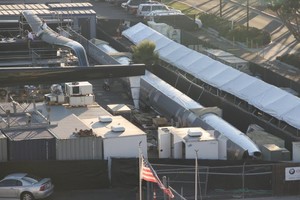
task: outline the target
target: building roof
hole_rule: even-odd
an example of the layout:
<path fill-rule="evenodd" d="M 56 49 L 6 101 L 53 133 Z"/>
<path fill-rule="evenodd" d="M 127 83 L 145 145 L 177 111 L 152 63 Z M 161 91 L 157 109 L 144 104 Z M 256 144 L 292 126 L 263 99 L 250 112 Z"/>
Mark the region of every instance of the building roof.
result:
<path fill-rule="evenodd" d="M 146 133 L 121 116 L 111 116 L 112 121 L 110 122 L 100 122 L 98 118 L 84 119 L 83 122 L 91 128 L 92 128 L 94 132 L 98 137 L 100 136 L 104 138 L 114 138 L 127 137 L 141 135 L 146 135 Z M 124 131 L 116 131 L 118 132 L 113 131 L 114 127 L 117 130 L 122 130 L 122 126 L 124 129 Z"/>
<path fill-rule="evenodd" d="M 34 139 L 53 139 L 54 137 L 48 129 L 43 128 L 44 129 L 21 130 L 3 131 L 8 138 L 13 141 L 29 140 Z"/>
<path fill-rule="evenodd" d="M 51 125 L 48 129 L 56 138 L 61 139 L 68 139 L 77 138 L 76 133 L 82 130 L 88 130 L 93 129 L 93 133 L 98 137 L 108 138 L 119 137 L 133 136 L 140 135 L 146 135 L 146 133 L 121 116 L 113 116 L 103 108 L 96 104 L 90 105 L 83 107 L 69 107 L 66 105 L 47 105 L 43 103 L 36 103 L 36 109 L 43 115 L 50 118 Z M 107 118 L 111 118 L 111 121 L 107 122 L 99 122 L 99 116 L 103 116 Z M 31 104 L 27 110 L 32 111 L 34 106 Z M 38 134 L 24 131 L 23 135 L 24 134 Z M 118 132 L 114 132 L 113 130 L 119 130 Z M 23 117 L 23 122 L 26 119 Z M 123 129 L 125 131 L 119 131 Z M 1 124 L 4 126 L 3 129 L 5 124 Z"/>
<path fill-rule="evenodd" d="M 167 127 L 167 128 L 171 134 L 175 135 L 181 138 L 183 142 L 187 143 L 188 142 L 196 142 L 211 141 L 215 141 L 217 140 L 214 135 L 213 132 L 207 131 L 199 127 L 178 128 L 174 127 Z M 164 127 L 160 128 L 163 129 Z"/>

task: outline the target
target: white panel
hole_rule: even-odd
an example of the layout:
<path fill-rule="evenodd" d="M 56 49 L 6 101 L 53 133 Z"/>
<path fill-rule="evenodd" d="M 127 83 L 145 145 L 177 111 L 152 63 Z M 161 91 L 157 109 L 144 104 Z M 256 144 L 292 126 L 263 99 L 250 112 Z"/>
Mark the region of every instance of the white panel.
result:
<path fill-rule="evenodd" d="M 185 56 L 185 59 L 181 59 L 177 61 L 177 66 L 180 68 L 186 68 L 186 69 L 190 68 L 190 65 L 197 61 L 202 57 L 205 55 L 199 53 L 195 51 L 191 51 L 188 55 Z"/>
<path fill-rule="evenodd" d="M 243 73 L 233 68 L 227 68 L 227 69 L 216 75 L 210 79 L 210 83 L 215 85 L 216 87 L 220 88 L 225 84 L 230 81 L 236 78 L 242 74 Z"/>
<path fill-rule="evenodd" d="M 224 65 L 224 64 L 217 62 L 216 62 L 200 72 L 199 75 L 201 78 L 203 80 L 208 83 L 209 83 L 213 86 L 215 86 L 215 83 L 212 81 L 211 80 L 213 77 L 220 74 L 228 69 L 229 68 Z"/>
<path fill-rule="evenodd" d="M 269 90 L 272 86 L 258 79 L 254 82 L 241 90 L 240 90 L 238 95 L 240 98 L 245 100 L 248 101 L 249 104 L 254 103 L 250 101 L 255 98 L 261 94 Z"/>
<path fill-rule="evenodd" d="M 221 89 L 230 93 L 237 96 L 239 93 L 239 91 L 243 89 L 253 83 L 257 81 L 258 79 L 253 78 L 246 74 L 242 73 L 238 76 L 227 83 L 224 84 L 221 88 Z"/>
<path fill-rule="evenodd" d="M 283 120 L 285 121 L 292 126 L 297 127 L 299 130 L 300 128 L 299 120 L 300 118 L 300 104 L 299 104 L 293 108 L 286 113 L 282 116 Z"/>
<path fill-rule="evenodd" d="M 293 156 L 292 158 L 293 162 L 299 162 L 300 164 L 300 142 L 292 142 L 292 148 Z"/>
<path fill-rule="evenodd" d="M 111 157 L 128 158 L 138 158 L 139 156 L 139 145 L 140 141 L 142 141 L 141 145 L 142 151 L 144 156 L 147 157 L 147 142 L 146 135 L 141 135 L 143 136 L 135 136 L 121 137 L 117 137 L 107 138 L 103 139 L 103 149 L 104 155 L 103 159 L 107 160 L 111 158 Z"/>
<path fill-rule="evenodd" d="M 174 139 L 173 142 L 174 140 L 172 151 L 173 151 L 172 155 L 173 153 L 173 158 L 176 159 L 182 159 L 182 146 L 183 142 L 181 138 L 176 135 L 172 134 L 172 135 L 174 138 Z"/>
<path fill-rule="evenodd" d="M 159 128 L 158 131 L 158 146 L 159 158 L 171 158 L 171 137 L 171 133 L 163 130 L 167 128 Z"/>
<path fill-rule="evenodd" d="M 280 120 L 282 120 L 285 114 L 289 112 L 292 112 L 293 109 L 300 105 L 300 101 L 297 99 L 300 99 L 288 93 L 287 94 L 287 95 L 282 98 L 275 101 L 269 104 L 264 107 L 267 110 L 274 110 L 274 111 Z M 299 129 L 300 127 L 300 123 L 298 122 L 296 127 Z M 295 118 L 295 120 L 298 120 L 300 118 Z M 289 122 L 288 120 L 287 122 Z"/>
<path fill-rule="evenodd" d="M 203 141 L 199 142 L 194 142 L 186 143 L 186 156 L 185 154 L 186 159 L 194 159 L 196 158 L 196 154 L 195 150 L 199 152 L 197 152 L 198 156 L 198 159 L 212 159 L 217 160 L 219 156 L 218 155 L 218 142 L 216 141 Z"/>

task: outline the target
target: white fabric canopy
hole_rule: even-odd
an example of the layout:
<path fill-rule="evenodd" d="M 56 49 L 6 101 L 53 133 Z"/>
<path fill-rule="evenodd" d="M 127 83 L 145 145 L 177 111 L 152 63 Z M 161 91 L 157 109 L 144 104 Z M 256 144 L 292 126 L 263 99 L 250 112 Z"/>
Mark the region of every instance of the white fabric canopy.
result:
<path fill-rule="evenodd" d="M 206 83 L 217 88 L 233 95 L 245 101 L 266 113 L 279 119 L 284 121 L 295 128 L 300 129 L 300 99 L 287 92 L 254 77 L 248 75 L 198 52 L 191 50 L 184 46 L 173 41 L 142 23 L 139 23 L 121 33 L 136 45 L 143 40 L 149 40 L 154 42 L 156 46 L 155 50 L 159 55 L 160 59 L 192 75 Z"/>

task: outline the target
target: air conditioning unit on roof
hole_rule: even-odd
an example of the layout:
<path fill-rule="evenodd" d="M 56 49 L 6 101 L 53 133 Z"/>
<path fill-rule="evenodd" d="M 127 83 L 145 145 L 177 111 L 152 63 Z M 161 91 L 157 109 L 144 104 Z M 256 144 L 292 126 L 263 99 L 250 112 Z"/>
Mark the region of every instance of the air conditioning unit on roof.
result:
<path fill-rule="evenodd" d="M 112 126 L 111 128 L 113 132 L 121 132 L 125 131 L 125 128 L 123 126 L 117 125 L 116 126 Z"/>
<path fill-rule="evenodd" d="M 99 121 L 100 122 L 105 123 L 112 122 L 112 118 L 109 116 L 100 116 L 98 117 Z"/>
<path fill-rule="evenodd" d="M 197 129 L 193 128 L 195 129 L 189 129 L 188 131 L 188 135 L 191 137 L 201 137 L 202 135 L 202 134 L 201 130 L 196 128 Z"/>

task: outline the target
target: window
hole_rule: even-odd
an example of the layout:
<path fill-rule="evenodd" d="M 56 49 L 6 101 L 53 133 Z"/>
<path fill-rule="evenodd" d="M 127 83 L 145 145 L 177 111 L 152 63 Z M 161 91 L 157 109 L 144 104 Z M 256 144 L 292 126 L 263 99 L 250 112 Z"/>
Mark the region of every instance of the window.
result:
<path fill-rule="evenodd" d="M 11 179 L 7 179 L 0 182 L 0 187 L 4 187 L 17 186 L 22 186 L 22 182 L 18 180 Z"/>
<path fill-rule="evenodd" d="M 143 6 L 142 9 L 142 11 L 150 11 L 150 6 Z"/>
<path fill-rule="evenodd" d="M 79 94 L 79 86 L 74 86 L 76 87 L 72 87 L 72 94 Z"/>
<path fill-rule="evenodd" d="M 168 9 L 164 6 L 153 6 L 153 9 L 151 10 L 166 10 Z"/>
<path fill-rule="evenodd" d="M 22 178 L 24 180 L 30 183 L 31 184 L 37 183 L 38 182 L 42 180 L 42 178 L 32 175 L 28 174 Z"/>

